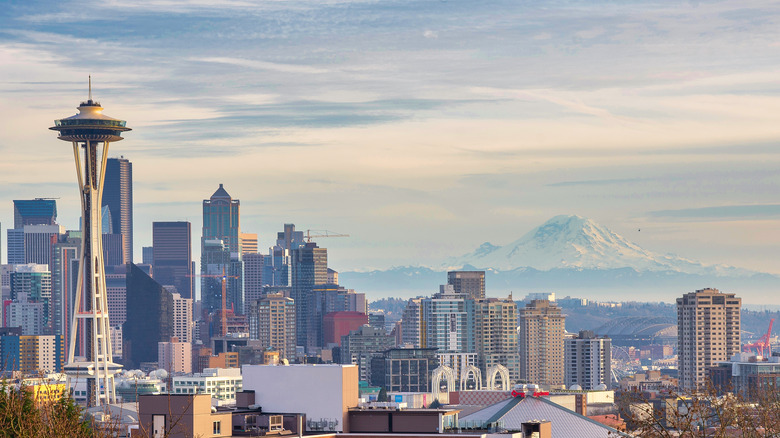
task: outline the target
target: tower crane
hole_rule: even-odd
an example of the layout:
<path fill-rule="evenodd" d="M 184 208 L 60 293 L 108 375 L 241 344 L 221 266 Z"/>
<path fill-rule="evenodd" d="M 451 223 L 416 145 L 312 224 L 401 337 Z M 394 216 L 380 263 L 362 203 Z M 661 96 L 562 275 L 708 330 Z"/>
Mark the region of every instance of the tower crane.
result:
<path fill-rule="evenodd" d="M 341 234 L 326 230 L 307 230 L 305 237 L 307 243 L 311 242 L 313 238 L 340 237 L 349 237 L 349 234 Z M 311 234 L 313 232 L 316 234 Z"/>
<path fill-rule="evenodd" d="M 752 343 L 748 343 L 743 346 L 743 352 L 751 352 L 755 347 L 757 354 L 758 352 L 761 356 L 765 356 L 765 352 L 771 355 L 771 347 L 770 342 L 771 332 L 774 320 L 774 318 L 770 319 L 769 327 L 767 333 L 762 336 L 758 341 Z"/>
<path fill-rule="evenodd" d="M 226 337 L 227 333 L 227 325 L 226 302 L 226 284 L 227 278 L 231 278 L 235 279 L 240 277 L 236 276 L 230 276 L 226 275 L 224 266 L 222 275 L 201 274 L 187 275 L 187 277 L 212 278 L 221 278 L 221 335 Z"/>

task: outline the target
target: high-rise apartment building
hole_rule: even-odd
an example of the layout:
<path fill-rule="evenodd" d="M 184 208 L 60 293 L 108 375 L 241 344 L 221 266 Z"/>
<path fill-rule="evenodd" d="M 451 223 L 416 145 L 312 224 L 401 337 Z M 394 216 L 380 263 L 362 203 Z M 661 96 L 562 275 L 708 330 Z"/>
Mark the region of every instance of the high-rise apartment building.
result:
<path fill-rule="evenodd" d="M 495 365 L 503 365 L 508 369 L 511 382 L 518 382 L 520 371 L 517 328 L 518 312 L 516 304 L 511 296 L 505 299 L 491 298 L 475 300 L 475 341 L 482 375 L 487 376 L 488 370 Z"/>
<path fill-rule="evenodd" d="M 112 227 L 112 233 L 123 235 L 123 263 L 133 263 L 133 210 L 132 163 L 127 159 L 121 158 L 107 158 L 102 200 L 102 206 L 108 206 L 111 215 Z"/>
<path fill-rule="evenodd" d="M 291 262 L 292 272 L 292 297 L 295 302 L 297 319 L 296 335 L 298 345 L 311 349 L 318 347 L 319 341 L 316 328 L 316 320 L 308 316 L 313 316 L 313 290 L 315 286 L 327 283 L 327 249 L 318 247 L 316 243 L 310 242 L 301 247 L 292 250 Z"/>
<path fill-rule="evenodd" d="M 421 330 L 423 348 L 436 348 L 438 353 L 474 353 L 476 349 L 474 337 L 475 333 L 474 322 L 474 300 L 468 298 L 467 294 L 459 294 L 454 292 L 454 288 L 450 285 L 441 285 L 440 292 L 429 298 L 422 299 L 422 320 L 424 324 L 424 330 Z"/>
<path fill-rule="evenodd" d="M 193 298 L 193 279 L 191 271 L 192 258 L 191 249 L 191 223 L 184 221 L 177 222 L 153 222 L 153 239 L 152 262 L 155 281 L 163 285 L 174 285 L 183 298 Z"/>
<path fill-rule="evenodd" d="M 467 294 L 469 298 L 477 300 L 475 299 L 485 298 L 485 271 L 450 271 L 448 274 L 448 284 L 453 286 L 455 293 L 462 294 Z"/>
<path fill-rule="evenodd" d="M 532 300 L 520 313 L 519 335 L 518 340 L 520 356 L 520 380 L 530 383 L 548 386 L 559 386 L 564 384 L 564 349 L 565 315 L 561 314 L 561 309 L 553 302 L 545 300 Z"/>
<path fill-rule="evenodd" d="M 598 386 L 603 384 L 608 389 L 611 385 L 611 339 L 607 337 L 597 337 L 593 331 L 586 330 L 573 337 L 564 339 L 565 361 L 565 386 L 570 389 L 574 385 L 578 385 L 584 390 L 595 390 Z"/>
<path fill-rule="evenodd" d="M 250 331 L 250 338 L 258 340 L 262 348 L 270 348 L 279 352 L 279 359 L 294 360 L 296 353 L 296 307 L 294 301 L 290 298 L 285 297 L 281 294 L 269 294 L 251 304 L 249 317 Z"/>
<path fill-rule="evenodd" d="M 173 335 L 181 342 L 189 343 L 193 342 L 193 321 L 192 314 L 193 300 L 190 298 L 183 297 L 178 293 L 172 293 L 173 301 Z"/>
<path fill-rule="evenodd" d="M 729 361 L 732 356 L 740 352 L 740 321 L 741 299 L 734 294 L 721 293 L 716 289 L 708 288 L 685 294 L 677 300 L 678 326 L 678 362 L 680 387 L 685 390 L 692 390 L 705 384 L 708 378 L 706 369 L 716 365 L 720 362 Z"/>

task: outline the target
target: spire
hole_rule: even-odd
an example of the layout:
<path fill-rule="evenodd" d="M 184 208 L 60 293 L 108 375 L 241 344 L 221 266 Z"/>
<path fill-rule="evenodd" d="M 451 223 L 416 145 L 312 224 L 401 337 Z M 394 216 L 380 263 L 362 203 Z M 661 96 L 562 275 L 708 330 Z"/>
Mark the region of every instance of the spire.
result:
<path fill-rule="evenodd" d="M 91 103 L 92 99 L 91 84 L 91 75 L 88 76 L 89 90 L 88 99 Z"/>

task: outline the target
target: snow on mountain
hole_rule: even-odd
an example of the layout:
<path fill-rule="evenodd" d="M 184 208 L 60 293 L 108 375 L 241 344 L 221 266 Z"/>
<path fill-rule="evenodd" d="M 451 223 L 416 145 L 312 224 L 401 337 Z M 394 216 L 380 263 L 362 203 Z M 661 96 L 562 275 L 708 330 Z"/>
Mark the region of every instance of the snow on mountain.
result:
<path fill-rule="evenodd" d="M 727 276 L 751 275 L 755 272 L 723 265 L 708 265 L 672 255 L 663 255 L 646 250 L 605 227 L 598 224 L 589 219 L 574 215 L 562 215 L 554 217 L 514 242 L 501 246 L 496 246 L 486 242 L 473 252 L 447 261 L 446 268 L 457 268 L 468 265 L 483 269 L 493 269 L 504 271 L 525 267 L 530 267 L 543 271 L 560 268 L 581 269 L 610 269 L 631 268 L 639 272 L 654 272 L 669 271 L 689 274 Z"/>

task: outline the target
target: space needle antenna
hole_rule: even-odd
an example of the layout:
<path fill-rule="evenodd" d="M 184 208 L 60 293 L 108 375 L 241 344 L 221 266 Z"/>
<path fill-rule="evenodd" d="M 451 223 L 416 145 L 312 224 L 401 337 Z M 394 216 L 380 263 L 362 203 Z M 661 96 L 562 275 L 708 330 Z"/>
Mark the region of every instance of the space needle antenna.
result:
<path fill-rule="evenodd" d="M 91 101 L 92 101 L 91 81 L 91 75 L 89 75 L 88 78 L 89 85 L 88 100 Z"/>

